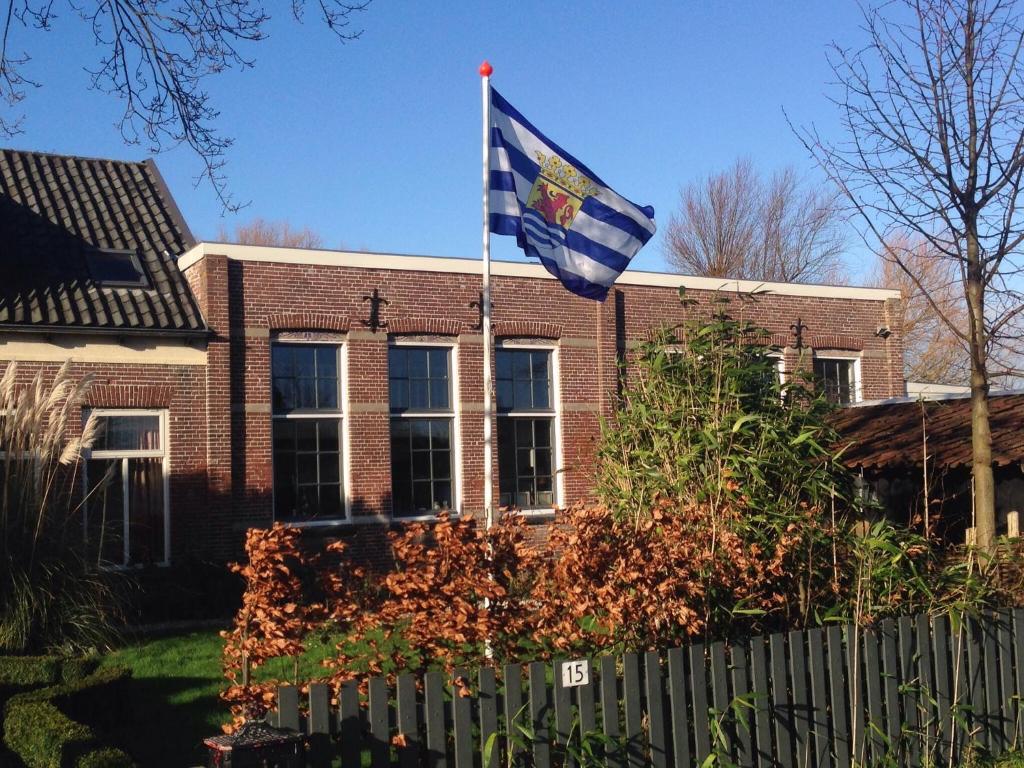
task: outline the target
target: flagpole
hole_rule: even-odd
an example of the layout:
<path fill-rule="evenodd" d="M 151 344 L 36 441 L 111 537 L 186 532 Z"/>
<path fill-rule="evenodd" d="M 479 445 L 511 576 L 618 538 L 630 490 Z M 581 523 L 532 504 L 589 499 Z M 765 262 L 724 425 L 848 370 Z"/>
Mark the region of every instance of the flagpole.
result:
<path fill-rule="evenodd" d="M 481 305 L 483 344 L 483 406 L 484 418 L 483 445 L 485 529 L 490 530 L 494 522 L 492 454 L 492 384 L 491 369 L 492 347 L 491 321 L 490 270 L 489 188 L 490 156 L 490 93 L 489 80 L 494 68 L 486 60 L 478 67 L 481 78 L 483 117 L 482 142 L 482 211 L 482 252 L 483 256 Z"/>

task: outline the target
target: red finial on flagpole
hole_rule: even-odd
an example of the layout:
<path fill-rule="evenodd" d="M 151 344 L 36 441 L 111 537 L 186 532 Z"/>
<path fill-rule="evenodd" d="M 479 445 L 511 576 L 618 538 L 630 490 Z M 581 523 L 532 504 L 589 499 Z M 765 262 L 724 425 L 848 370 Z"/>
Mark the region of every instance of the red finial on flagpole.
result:
<path fill-rule="evenodd" d="M 493 68 L 487 60 L 483 60 L 485 61 L 480 65 L 479 70 L 479 74 L 483 77 L 489 77 L 493 72 Z"/>

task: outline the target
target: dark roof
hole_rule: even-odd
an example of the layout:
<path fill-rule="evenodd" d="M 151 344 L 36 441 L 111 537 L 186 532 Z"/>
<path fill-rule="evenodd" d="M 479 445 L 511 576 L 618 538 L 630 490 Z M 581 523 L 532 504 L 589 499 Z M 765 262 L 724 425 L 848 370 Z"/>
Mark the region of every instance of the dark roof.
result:
<path fill-rule="evenodd" d="M 175 259 L 195 243 L 153 161 L 127 162 L 0 149 L 0 327 L 43 330 L 80 329 L 155 332 L 205 332 L 205 324 L 186 281 L 177 266 Z M 111 287 L 98 284 L 90 273 L 87 255 L 99 249 L 136 251 L 149 287 Z"/>
<path fill-rule="evenodd" d="M 970 405 L 969 395 L 931 401 L 892 402 L 844 408 L 836 416 L 833 423 L 845 442 L 853 443 L 844 454 L 844 461 L 848 466 L 871 468 L 903 466 L 920 466 L 922 462 L 922 426 L 927 434 L 930 465 L 940 469 L 970 466 L 972 455 Z M 993 463 L 998 466 L 1024 462 L 1024 392 L 993 394 L 989 400 Z"/>

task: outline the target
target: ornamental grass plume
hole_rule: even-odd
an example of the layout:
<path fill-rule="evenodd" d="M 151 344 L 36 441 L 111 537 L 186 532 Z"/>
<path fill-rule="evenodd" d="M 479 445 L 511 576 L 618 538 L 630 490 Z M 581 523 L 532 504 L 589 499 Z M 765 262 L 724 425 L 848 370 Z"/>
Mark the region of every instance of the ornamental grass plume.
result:
<path fill-rule="evenodd" d="M 0 377 L 0 653 L 35 653 L 57 649 L 77 651 L 104 646 L 112 640 L 122 613 L 115 574 L 102 572 L 86 554 L 84 540 L 84 500 L 78 491 L 83 452 L 96 437 L 97 421 L 91 417 L 79 431 L 81 406 L 92 383 L 91 375 L 73 379 L 67 362 L 55 372 L 41 369 L 28 380 L 19 379 L 17 363 L 11 362 Z"/>

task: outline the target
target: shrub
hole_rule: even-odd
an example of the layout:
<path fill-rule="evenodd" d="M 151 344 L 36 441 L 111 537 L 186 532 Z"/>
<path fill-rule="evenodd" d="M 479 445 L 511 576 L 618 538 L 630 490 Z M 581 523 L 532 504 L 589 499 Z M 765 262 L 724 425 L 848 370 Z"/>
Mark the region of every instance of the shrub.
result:
<path fill-rule="evenodd" d="M 26 385 L 18 384 L 16 363 L 9 363 L 0 379 L 0 496 L 0 652 L 27 653 L 57 649 L 76 651 L 105 645 L 111 637 L 119 603 L 112 585 L 114 575 L 99 572 L 83 552 L 81 504 L 77 499 L 77 475 L 82 451 L 94 437 L 95 422 L 90 421 L 76 438 L 80 408 L 91 381 L 88 377 L 73 382 L 67 363 L 47 385 L 42 370 Z"/>
<path fill-rule="evenodd" d="M 342 558 L 346 545 L 342 540 L 330 544 L 323 555 L 305 550 L 301 545 L 301 529 L 276 523 L 270 529 L 249 529 L 246 539 L 247 565 L 233 564 L 230 569 L 242 577 L 246 586 L 232 631 L 220 633 L 225 640 L 223 659 L 225 675 L 231 684 L 221 697 L 231 705 L 235 726 L 249 718 L 260 717 L 272 706 L 277 686 L 285 681 L 274 679 L 255 680 L 253 673 L 272 658 L 298 658 L 305 650 L 307 637 L 315 630 L 322 630 L 329 616 L 334 627 L 342 631 L 358 608 L 352 596 L 362 575 L 361 569 L 349 566 Z M 289 682 L 298 683 L 296 667 L 296 677 Z M 326 557 L 334 559 L 329 565 Z"/>
<path fill-rule="evenodd" d="M 7 702 L 3 712 L 3 730 L 5 747 L 29 768 L 86 768 L 129 768 L 134 762 L 122 752 L 102 743 L 100 736 L 90 727 L 73 719 L 65 711 L 105 712 L 109 718 L 116 715 L 118 701 L 122 698 L 119 689 L 128 676 L 127 671 L 107 668 L 75 682 L 57 685 L 16 695 Z"/>
<path fill-rule="evenodd" d="M 695 619 L 677 630 L 728 634 L 736 630 L 802 626 L 810 621 L 813 610 L 839 593 L 842 579 L 838 543 L 849 512 L 858 513 L 851 475 L 841 463 L 837 435 L 826 421 L 831 406 L 807 387 L 800 371 L 787 372 L 787 382 L 780 381 L 765 329 L 725 314 L 728 301 L 721 301 L 712 319 L 697 318 L 655 334 L 652 341 L 636 349 L 616 414 L 603 426 L 596 467 L 596 490 L 612 516 L 634 521 L 633 545 L 661 557 L 656 569 L 690 581 Z M 672 544 L 669 551 L 656 542 L 662 531 L 673 529 L 687 544 Z M 738 574 L 736 584 L 719 578 L 722 569 Z M 670 586 L 651 584 L 651 599 Z M 573 586 L 567 573 L 564 588 Z M 756 583 L 766 577 L 772 585 Z"/>
<path fill-rule="evenodd" d="M 381 590 L 373 604 L 361 604 L 351 635 L 338 647 L 339 654 L 329 662 L 336 684 L 353 677 L 356 670 L 379 674 L 401 670 L 421 673 L 431 666 L 442 666 L 450 672 L 459 666 L 485 663 L 486 659 L 514 658 L 529 634 L 534 612 L 531 591 L 535 574 L 536 556 L 529 544 L 525 520 L 518 514 L 502 514 L 489 531 L 468 514 L 455 519 L 443 511 L 435 522 L 411 524 L 389 535 L 396 567 L 384 577 Z M 352 652 L 353 645 L 360 648 L 358 655 Z"/>
<path fill-rule="evenodd" d="M 12 657 L 0 656 L 0 708 L 7 697 L 22 691 L 50 686 L 63 682 L 70 683 L 81 679 L 95 670 L 98 665 L 98 660 L 94 658 L 63 658 L 51 656 L 18 656 Z"/>

